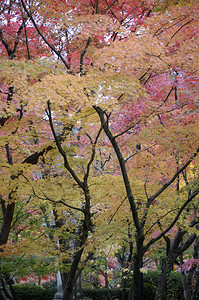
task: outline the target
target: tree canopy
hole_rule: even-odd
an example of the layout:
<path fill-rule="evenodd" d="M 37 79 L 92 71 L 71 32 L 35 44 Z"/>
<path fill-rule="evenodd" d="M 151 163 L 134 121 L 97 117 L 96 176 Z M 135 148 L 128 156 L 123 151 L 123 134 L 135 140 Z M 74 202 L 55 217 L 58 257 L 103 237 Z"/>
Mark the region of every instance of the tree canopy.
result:
<path fill-rule="evenodd" d="M 84 266 L 99 247 L 106 247 L 107 241 L 119 247 L 122 235 L 129 238 L 129 228 L 131 227 L 130 241 L 134 244 L 132 253 L 134 274 L 129 299 L 142 299 L 141 287 L 141 270 L 144 255 L 159 241 L 167 241 L 178 231 L 196 235 L 198 219 L 198 154 L 199 150 L 198 95 L 198 1 L 164 1 L 164 5 L 159 1 L 77 1 L 2 1 L 1 6 L 0 51 L 1 55 L 0 80 L 0 104 L 1 198 L 2 220 L 0 242 L 2 255 L 7 255 L 3 248 L 15 242 L 13 237 L 8 240 L 9 232 L 16 230 L 17 209 L 20 205 L 28 216 L 27 227 L 20 223 L 16 241 L 25 245 L 22 251 L 26 251 L 26 239 L 31 238 L 35 250 L 40 241 L 48 255 L 58 257 L 64 280 L 64 299 L 71 299 L 73 287 Z"/>

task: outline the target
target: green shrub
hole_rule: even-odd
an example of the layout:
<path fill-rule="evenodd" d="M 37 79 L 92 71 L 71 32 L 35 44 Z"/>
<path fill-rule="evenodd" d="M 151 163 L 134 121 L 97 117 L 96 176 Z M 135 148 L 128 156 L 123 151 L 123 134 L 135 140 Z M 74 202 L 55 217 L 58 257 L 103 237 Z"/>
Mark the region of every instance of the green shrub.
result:
<path fill-rule="evenodd" d="M 31 284 L 19 284 L 13 285 L 16 294 L 17 300 L 52 300 L 56 292 L 56 288 L 51 287 L 56 283 L 52 282 L 54 283 L 44 284 L 45 288 L 40 286 L 38 286 Z M 159 271 L 150 271 L 146 274 L 143 274 L 144 280 L 144 300 L 153 300 L 155 295 L 156 288 L 158 281 L 160 273 Z M 166 300 L 175 300 L 180 299 L 180 295 L 182 292 L 182 288 L 181 277 L 180 273 L 172 272 L 170 276 L 167 288 L 167 295 Z M 97 300 L 109 300 L 108 289 L 104 288 L 92 289 L 86 288 L 82 289 L 83 293 L 88 299 Z M 115 288 L 113 289 L 109 289 L 110 295 L 113 300 L 120 299 L 122 298 L 122 288 Z M 130 280 L 128 285 L 130 287 Z"/>
<path fill-rule="evenodd" d="M 109 300 L 108 291 L 106 288 L 100 288 L 92 289 L 84 288 L 82 291 L 85 296 L 93 300 Z M 145 300 L 153 300 L 155 295 L 155 288 L 154 284 L 148 283 L 144 283 L 144 292 Z M 112 299 L 121 299 L 122 297 L 122 289 L 120 288 L 112 288 L 114 289 L 109 289 L 110 294 Z M 129 290 L 127 288 L 126 295 L 126 300 L 128 297 L 128 292 Z"/>
<path fill-rule="evenodd" d="M 46 290 L 46 289 L 40 286 L 35 285 L 31 284 L 15 284 L 13 286 L 16 296 L 17 300 L 51 300 L 53 299 L 56 292 L 56 289 L 50 289 Z"/>
<path fill-rule="evenodd" d="M 108 295 L 108 290 L 107 288 L 103 288 L 91 289 L 86 288 L 82 289 L 84 296 L 85 296 L 93 300 L 108 300 L 110 299 Z M 113 289 L 109 289 L 110 294 L 113 300 L 114 299 L 121 299 L 122 295 L 122 289 L 120 288 L 115 288 Z"/>
<path fill-rule="evenodd" d="M 159 277 L 161 273 L 160 271 L 148 271 L 148 272 L 143 274 L 144 282 L 148 283 L 152 283 L 155 284 L 156 287 L 159 279 Z"/>
<path fill-rule="evenodd" d="M 154 300 L 156 289 L 156 285 L 155 287 L 154 283 L 144 282 L 144 299 L 147 300 Z"/>
<path fill-rule="evenodd" d="M 181 277 L 181 273 L 171 272 L 169 279 L 169 280 L 167 288 L 167 300 L 173 300 L 180 299 L 180 296 L 183 292 L 183 287 Z"/>
<path fill-rule="evenodd" d="M 51 280 L 51 281 L 43 283 L 42 286 L 43 287 L 46 289 L 50 289 L 55 288 L 56 290 L 57 285 L 57 281 L 55 280 Z"/>
<path fill-rule="evenodd" d="M 171 272 L 167 286 L 167 292 L 166 299 L 169 300 L 175 300 L 179 299 L 181 294 L 182 294 L 183 288 L 181 278 L 181 274 L 177 272 Z M 150 271 L 146 274 L 144 274 L 144 280 L 145 284 L 148 283 L 150 284 L 152 289 L 154 289 L 154 294 L 157 286 L 159 277 L 161 272 L 159 271 Z M 146 292 L 146 296 L 148 297 L 148 292 Z M 155 299 L 153 298 L 146 298 L 150 300 L 151 299 Z"/>
<path fill-rule="evenodd" d="M 154 300 L 156 289 L 157 284 L 159 276 L 159 272 L 149 272 L 149 274 L 144 274 L 144 286 L 144 299 L 147 300 Z M 180 274 L 172 272 L 170 279 L 168 283 L 167 291 L 167 295 L 166 299 L 169 300 L 176 300 L 180 299 L 180 295 L 182 292 L 182 286 L 181 281 Z M 82 289 L 83 293 L 88 299 L 97 300 L 109 300 L 108 291 L 106 288 L 101 288 L 91 289 L 86 288 Z M 122 289 L 120 288 L 116 288 L 112 289 L 109 289 L 110 294 L 112 299 L 121 299 L 122 297 Z M 128 295 L 128 290 L 130 289 L 127 289 L 127 295 Z M 128 296 L 127 297 L 126 295 L 126 300 L 128 297 Z"/>
<path fill-rule="evenodd" d="M 160 274 L 160 271 L 150 271 L 146 274 L 143 274 L 144 282 L 144 299 L 147 300 L 153 300 L 155 296 L 156 288 Z M 180 296 L 182 293 L 181 273 L 172 272 L 171 273 L 167 288 L 167 294 L 166 299 L 169 300 L 176 300 L 180 299 Z M 106 288 L 91 289 L 85 288 L 83 290 L 84 295 L 89 298 L 93 300 L 109 300 L 108 291 Z M 121 288 L 119 289 L 109 289 L 112 299 L 121 299 L 122 295 L 122 290 Z M 129 281 L 127 285 L 127 290 L 129 289 L 131 282 L 132 279 L 129 279 Z"/>

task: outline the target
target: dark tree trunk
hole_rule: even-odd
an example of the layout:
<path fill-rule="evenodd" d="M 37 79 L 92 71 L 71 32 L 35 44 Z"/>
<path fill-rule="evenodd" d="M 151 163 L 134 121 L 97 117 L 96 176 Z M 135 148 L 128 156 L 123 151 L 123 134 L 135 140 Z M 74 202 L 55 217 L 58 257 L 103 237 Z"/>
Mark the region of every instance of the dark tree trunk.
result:
<path fill-rule="evenodd" d="M 171 245 L 170 244 L 170 239 L 168 244 L 168 238 L 166 239 L 167 241 L 167 256 L 162 260 L 161 274 L 158 281 L 155 298 L 154 300 L 165 300 L 166 294 L 166 290 L 169 277 L 170 274 L 173 269 L 173 266 L 176 260 L 179 256 L 181 254 L 193 243 L 196 238 L 196 235 L 194 234 L 189 237 L 185 243 L 182 243 L 185 232 L 183 231 L 179 228 L 177 233 Z"/>
<path fill-rule="evenodd" d="M 2 296 L 2 299 L 5 300 L 13 300 L 12 294 L 11 293 L 7 285 L 5 278 L 1 275 L 0 278 L 1 278 L 0 289 L 0 296 Z"/>
<path fill-rule="evenodd" d="M 181 273 L 183 288 L 184 296 L 185 300 L 190 300 L 191 298 L 191 290 L 188 283 L 186 278 L 186 274 L 183 272 Z"/>
<path fill-rule="evenodd" d="M 89 231 L 91 231 L 92 224 L 91 223 L 90 203 L 90 199 L 89 190 L 87 186 L 84 187 L 85 199 L 86 203 L 84 213 L 84 219 L 81 226 L 80 227 L 79 238 L 79 242 L 75 251 L 70 269 L 67 280 L 66 284 L 64 287 L 62 300 L 72 300 L 73 298 L 73 289 L 75 285 L 77 279 L 81 272 L 78 275 L 78 266 L 81 259 L 82 254 L 84 250 L 84 247 L 88 237 Z"/>
<path fill-rule="evenodd" d="M 1 288 L 0 291 L 0 299 L 3 300 L 10 300 L 10 298 L 7 298 L 5 295 L 3 290 Z"/>
<path fill-rule="evenodd" d="M 73 298 L 73 289 L 75 285 L 77 279 L 76 277 L 78 266 L 79 263 L 83 252 L 83 247 L 78 251 L 77 251 L 76 255 L 75 255 L 69 272 L 68 275 L 67 281 L 64 287 L 63 292 L 63 296 L 62 300 L 72 300 Z"/>
<path fill-rule="evenodd" d="M 158 284 L 156 292 L 155 299 L 153 300 L 165 300 L 166 294 L 167 283 L 169 278 L 169 276 L 173 268 L 173 262 L 171 257 L 169 256 L 167 256 L 167 257 L 163 259 L 162 264 L 162 271 L 158 281 Z"/>
<path fill-rule="evenodd" d="M 133 256 L 133 278 L 130 289 L 128 297 L 128 300 L 144 300 L 144 290 L 143 275 L 140 271 L 140 268 L 141 270 L 143 264 L 144 246 L 143 247 L 144 240 L 144 236 L 140 235 L 137 232 L 136 245 L 136 252 Z"/>
<path fill-rule="evenodd" d="M 128 297 L 128 300 L 143 300 L 144 298 L 144 297 L 143 290 L 144 292 L 143 278 L 142 274 L 140 271 L 140 270 L 142 263 L 142 256 L 139 254 L 135 254 L 133 257 L 133 278 L 130 289 Z"/>
<path fill-rule="evenodd" d="M 184 272 L 181 272 L 182 278 L 183 288 L 185 300 L 196 300 L 199 292 L 199 278 L 196 265 L 193 265 L 189 270 L 187 275 L 186 276 Z M 195 241 L 194 248 L 193 258 L 198 259 L 199 257 L 199 239 L 198 237 Z M 181 255 L 181 262 L 183 265 L 183 259 Z M 195 280 L 193 280 L 194 278 L 195 276 Z"/>
<path fill-rule="evenodd" d="M 134 271 L 133 280 L 130 290 L 128 300 L 143 300 L 143 285 L 142 278 L 140 272 L 140 268 L 142 264 L 142 260 L 144 253 L 143 249 L 144 249 L 143 245 L 144 239 L 143 225 L 141 223 L 139 219 L 138 212 L 135 199 L 132 192 L 130 182 L 125 164 L 125 161 L 115 138 L 111 132 L 109 128 L 109 123 L 108 125 L 109 118 L 101 108 L 95 105 L 94 108 L 98 114 L 100 118 L 101 124 L 108 138 L 112 145 L 117 157 L 120 167 L 122 174 L 123 180 L 125 187 L 132 215 L 133 220 L 136 230 L 136 253 L 133 260 L 134 265 L 133 268 Z M 104 119 L 106 115 L 106 120 Z"/>
<path fill-rule="evenodd" d="M 5 209 L 3 213 L 3 221 L 1 226 L 0 239 L 0 245 L 6 244 L 7 242 L 10 230 L 13 217 L 15 205 L 14 201 L 13 203 L 9 204 L 5 207 Z M 4 204 L 2 202 L 2 208 Z M 4 202 L 4 200 L 1 201 Z M 3 208 L 2 209 L 3 211 Z"/>

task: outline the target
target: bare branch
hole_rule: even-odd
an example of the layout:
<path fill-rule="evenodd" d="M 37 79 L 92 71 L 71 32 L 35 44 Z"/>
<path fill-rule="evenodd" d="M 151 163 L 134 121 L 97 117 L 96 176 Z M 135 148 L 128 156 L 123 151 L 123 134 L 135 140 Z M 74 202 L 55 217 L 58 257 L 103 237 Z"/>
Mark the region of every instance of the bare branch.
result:
<path fill-rule="evenodd" d="M 140 237 L 140 238 L 144 238 L 143 227 L 142 229 L 141 224 L 138 216 L 138 212 L 137 212 L 135 199 L 132 193 L 131 187 L 129 179 L 125 165 L 125 162 L 119 147 L 116 141 L 109 128 L 108 119 L 108 117 L 105 121 L 105 116 L 104 118 L 105 112 L 98 106 L 94 106 L 93 108 L 95 109 L 99 116 L 101 122 L 102 128 L 103 128 L 105 133 L 112 145 L 115 152 L 117 156 L 121 171 L 122 172 L 123 180 L 126 190 L 127 195 L 131 209 L 132 215 L 136 229 Z"/>
<path fill-rule="evenodd" d="M 184 27 L 188 24 L 192 22 L 193 21 L 195 20 L 193 19 L 192 19 L 188 21 L 184 24 L 173 34 L 168 42 L 167 41 L 166 47 L 167 47 L 175 35 Z"/>
<path fill-rule="evenodd" d="M 184 203 L 179 210 L 177 214 L 169 226 L 160 234 L 155 238 L 153 238 L 146 244 L 144 248 L 144 252 L 146 252 L 149 248 L 150 246 L 156 242 L 168 232 L 169 232 L 171 228 L 175 225 L 179 218 L 182 213 L 186 207 L 199 193 L 199 189 L 198 189 L 194 191 L 190 197 L 188 197 L 187 201 L 184 202 Z"/>
<path fill-rule="evenodd" d="M 142 143 L 142 147 L 144 147 L 144 150 L 138 150 L 140 151 L 136 150 L 136 152 L 131 155 L 127 158 L 125 159 L 125 163 L 134 156 L 139 153 L 147 151 L 148 152 L 154 156 L 156 155 L 149 150 L 149 149 L 154 147 L 156 144 L 153 145 L 147 148 L 148 147 L 145 147 Z"/>
<path fill-rule="evenodd" d="M 92 147 L 92 152 L 90 160 L 87 165 L 87 169 L 84 177 L 84 184 L 87 183 L 88 178 L 90 170 L 90 168 L 95 156 L 96 145 L 102 130 L 102 126 L 99 130 L 94 142 L 93 144 L 91 137 L 89 137 L 91 141 Z M 87 136 L 89 136 L 88 133 Z"/>
<path fill-rule="evenodd" d="M 115 212 L 114 212 L 109 221 L 109 225 L 110 224 L 116 214 L 119 210 L 122 205 L 127 198 L 127 195 L 121 202 L 117 208 Z"/>
<path fill-rule="evenodd" d="M 166 26 L 168 23 L 169 25 L 171 20 L 168 21 L 159 28 L 154 34 L 154 36 L 158 36 L 159 35 L 165 31 L 173 27 L 183 21 L 187 18 L 187 16 L 183 16 L 181 19 L 178 15 L 178 17 L 172 19 L 172 25 L 169 26 L 165 28 L 162 27 Z M 177 20 L 174 24 L 173 21 L 175 20 L 177 19 Z"/>
<path fill-rule="evenodd" d="M 115 0 L 109 5 L 108 6 L 101 14 L 102 14 L 102 15 L 106 13 L 111 7 L 112 6 L 119 0 Z"/>
<path fill-rule="evenodd" d="M 69 73 L 74 75 L 74 73 L 70 70 L 70 66 L 67 63 L 63 57 L 59 52 L 59 51 L 56 50 L 48 41 L 42 33 L 38 27 L 33 17 L 32 18 L 32 13 L 28 11 L 25 4 L 23 0 L 21 0 L 22 5 L 29 18 L 30 18 L 34 26 L 38 33 L 42 38 L 44 41 L 49 47 L 62 61 L 66 67 L 70 72 Z"/>
<path fill-rule="evenodd" d="M 24 29 L 26 41 L 26 45 L 28 57 L 29 61 L 31 58 L 29 47 L 28 38 L 26 26 L 26 19 L 24 17 L 22 9 L 21 11 L 22 16 L 24 27 Z"/>
<path fill-rule="evenodd" d="M 149 205 L 154 200 L 166 189 L 173 183 L 180 173 L 181 173 L 185 170 L 198 154 L 199 152 L 199 147 L 196 151 L 184 165 L 180 168 L 179 169 L 168 182 L 163 185 L 154 195 L 149 198 Z"/>
<path fill-rule="evenodd" d="M 1 29 L 0 30 L 0 38 L 2 42 L 2 43 L 6 49 L 6 50 L 8 54 L 8 56 L 12 58 L 12 51 L 8 44 L 7 43 L 3 35 L 3 33 Z"/>
<path fill-rule="evenodd" d="M 68 159 L 65 152 L 62 147 L 60 142 L 57 136 L 53 125 L 52 118 L 50 103 L 50 101 L 47 102 L 48 110 L 46 110 L 46 113 L 49 119 L 50 126 L 52 131 L 55 142 L 58 149 L 58 150 L 62 156 L 64 160 L 64 165 L 65 167 L 71 175 L 77 184 L 84 190 L 84 185 L 81 181 L 77 176 L 74 171 L 70 166 Z"/>
<path fill-rule="evenodd" d="M 150 113 L 146 116 L 145 117 L 145 118 L 149 118 L 152 115 L 161 107 L 165 104 L 174 88 L 173 86 L 169 92 L 166 97 L 161 104 L 157 107 Z M 127 132 L 139 124 L 142 120 L 140 118 L 140 120 L 136 122 L 136 123 L 129 127 L 125 130 L 117 135 L 114 136 L 115 139 L 119 137 Z"/>
<path fill-rule="evenodd" d="M 173 209 L 167 212 L 155 221 L 148 229 L 145 233 L 145 236 L 150 232 L 152 228 L 156 225 L 164 218 L 169 214 L 179 209 L 176 208 L 174 209 Z"/>
<path fill-rule="evenodd" d="M 43 197 L 38 195 L 35 190 L 35 189 L 32 184 L 28 178 L 28 177 L 23 174 L 21 174 L 27 181 L 30 184 L 35 197 L 36 197 L 41 200 L 45 200 L 46 202 L 46 200 L 54 204 L 58 204 L 60 203 L 67 207 L 81 212 L 82 213 L 84 213 L 84 210 L 80 208 L 76 207 L 66 203 L 65 202 L 63 199 L 57 201 L 50 198 L 45 194 L 43 190 L 41 190 L 41 192 L 43 195 Z"/>
<path fill-rule="evenodd" d="M 83 62 L 84 56 L 86 53 L 91 41 L 91 38 L 90 35 L 87 41 L 87 43 L 84 50 L 82 52 L 80 56 L 80 75 L 83 75 Z"/>

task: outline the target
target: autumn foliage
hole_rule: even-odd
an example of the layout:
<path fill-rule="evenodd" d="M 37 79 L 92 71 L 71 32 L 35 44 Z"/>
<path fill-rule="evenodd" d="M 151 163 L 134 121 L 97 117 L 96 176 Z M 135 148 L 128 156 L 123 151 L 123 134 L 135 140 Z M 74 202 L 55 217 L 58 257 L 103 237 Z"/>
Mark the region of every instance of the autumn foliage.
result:
<path fill-rule="evenodd" d="M 31 248 L 42 257 L 56 257 L 64 282 L 63 300 L 72 298 L 73 288 L 84 267 L 96 253 L 105 252 L 114 244 L 112 254 L 125 246 L 130 254 L 128 264 L 124 262 L 125 268 L 134 272 L 128 299 L 142 299 L 142 278 L 143 260 L 147 255 L 153 259 L 153 249 L 165 248 L 165 283 L 177 259 L 183 266 L 183 253 L 197 240 L 198 208 L 198 154 L 199 150 L 198 95 L 198 1 L 181 1 L 177 4 L 172 1 L 68 1 L 1 1 L 0 20 L 0 63 L 0 144 L 2 224 L 0 238 L 2 256 L 17 255 L 28 252 Z M 156 299 L 164 299 L 165 285 L 157 291 Z M 169 259 L 178 248 L 178 256 L 169 261 Z"/>

